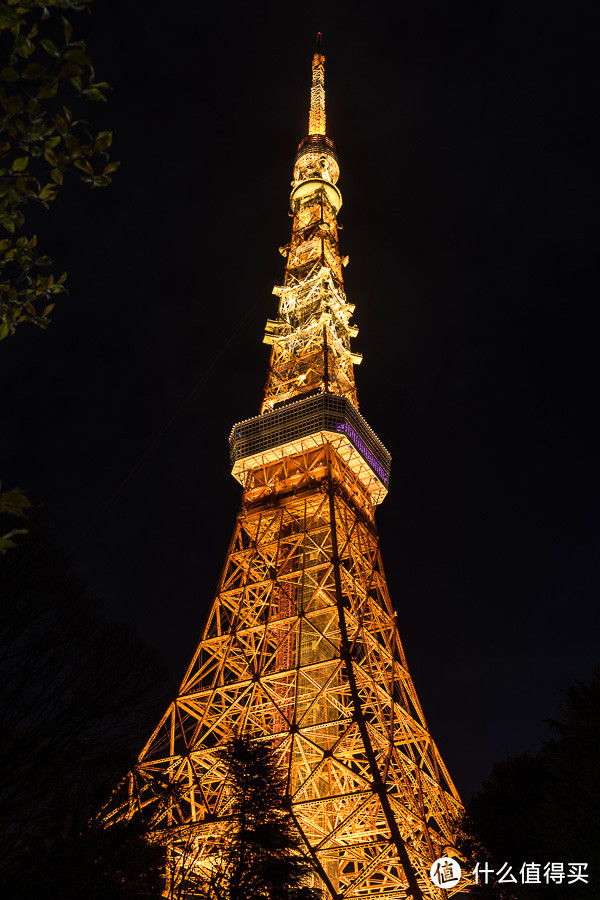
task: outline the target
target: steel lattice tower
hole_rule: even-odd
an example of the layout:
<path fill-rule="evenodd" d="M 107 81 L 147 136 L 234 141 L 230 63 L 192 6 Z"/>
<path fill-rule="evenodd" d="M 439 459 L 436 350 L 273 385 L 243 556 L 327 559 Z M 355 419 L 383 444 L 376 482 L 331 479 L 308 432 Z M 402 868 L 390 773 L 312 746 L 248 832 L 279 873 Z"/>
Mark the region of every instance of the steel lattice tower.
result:
<path fill-rule="evenodd" d="M 322 883 L 333 897 L 390 900 L 409 896 L 439 898 L 451 895 L 433 886 L 427 874 L 434 859 L 454 852 L 455 822 L 463 807 L 430 734 L 403 653 L 381 561 L 374 512 L 388 491 L 390 455 L 358 411 L 353 366 L 361 360 L 349 347 L 358 329 L 349 323 L 354 309 L 344 294 L 337 217 L 342 203 L 337 153 L 325 127 L 324 58 L 319 48 L 313 59 L 309 131 L 297 151 L 290 203 L 293 220 L 291 242 L 280 251 L 287 258 L 283 285 L 273 290 L 279 298 L 279 317 L 268 321 L 264 341 L 273 346 L 261 414 L 235 425 L 230 438 L 232 472 L 243 487 L 243 498 L 216 595 L 200 642 L 176 698 L 142 751 L 136 767 L 114 798 L 111 818 L 127 817 L 142 809 L 158 839 L 195 847 L 194 864 L 206 867 L 228 817 L 224 767 L 213 751 L 232 735 L 248 731 L 274 743 L 285 769 L 293 816 Z"/>

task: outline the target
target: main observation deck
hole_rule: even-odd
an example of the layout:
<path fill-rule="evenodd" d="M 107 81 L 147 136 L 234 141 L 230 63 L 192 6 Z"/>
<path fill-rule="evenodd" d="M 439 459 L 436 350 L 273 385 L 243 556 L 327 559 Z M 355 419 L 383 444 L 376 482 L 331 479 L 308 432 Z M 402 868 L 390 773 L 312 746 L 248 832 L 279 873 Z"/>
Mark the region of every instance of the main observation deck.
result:
<path fill-rule="evenodd" d="M 325 443 L 329 443 L 362 483 L 375 504 L 381 503 L 387 493 L 392 457 L 367 423 L 347 398 L 336 394 L 311 392 L 309 396 L 287 403 L 279 408 L 234 425 L 230 437 L 230 455 L 233 475 L 243 486 L 248 472 L 288 456 L 315 448 Z"/>

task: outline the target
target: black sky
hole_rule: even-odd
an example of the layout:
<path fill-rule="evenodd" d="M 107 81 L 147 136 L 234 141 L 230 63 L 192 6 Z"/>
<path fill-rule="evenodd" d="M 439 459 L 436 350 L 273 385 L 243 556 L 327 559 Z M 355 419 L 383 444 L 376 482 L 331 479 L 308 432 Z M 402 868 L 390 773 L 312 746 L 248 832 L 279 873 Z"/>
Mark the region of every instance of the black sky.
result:
<path fill-rule="evenodd" d="M 0 346 L 3 385 L 2 479 L 7 488 L 19 484 L 43 507 L 43 518 L 107 613 L 132 622 L 163 653 L 179 679 L 193 650 L 225 556 L 241 491 L 229 474 L 227 438 L 233 422 L 257 414 L 269 357 L 261 338 L 284 267 L 276 248 L 289 240 L 288 198 L 295 147 L 306 130 L 311 57 L 317 30 L 325 34 L 328 129 L 340 153 L 346 288 L 360 332 L 354 347 L 365 356 L 357 375 L 361 411 L 393 455 L 391 491 L 377 515 L 384 560 L 409 663 L 434 736 L 462 794 L 474 791 L 495 760 L 538 747 L 549 733 L 543 719 L 557 715 L 561 690 L 588 676 L 598 657 L 599 499 L 597 406 L 598 6 L 591 3 L 465 2 L 203 4 L 190 0 L 176 4 L 95 1 L 92 17 L 79 16 L 98 74 L 114 86 L 109 104 L 89 109 L 95 128 L 114 128 L 114 156 L 123 162 L 111 188 L 93 193 L 73 184 L 38 227 L 40 242 L 69 273 L 70 297 L 59 300 L 49 332 L 23 328 Z"/>

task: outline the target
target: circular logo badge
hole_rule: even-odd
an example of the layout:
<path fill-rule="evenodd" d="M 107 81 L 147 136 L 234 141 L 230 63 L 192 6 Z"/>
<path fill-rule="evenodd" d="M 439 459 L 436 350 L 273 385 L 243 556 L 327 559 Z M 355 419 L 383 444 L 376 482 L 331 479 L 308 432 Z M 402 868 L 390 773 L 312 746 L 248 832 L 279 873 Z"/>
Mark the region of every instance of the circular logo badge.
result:
<path fill-rule="evenodd" d="M 438 887 L 447 889 L 456 886 L 461 878 L 462 873 L 461 868 L 457 861 L 449 857 L 441 857 L 434 862 L 430 869 L 430 878 L 433 884 Z"/>

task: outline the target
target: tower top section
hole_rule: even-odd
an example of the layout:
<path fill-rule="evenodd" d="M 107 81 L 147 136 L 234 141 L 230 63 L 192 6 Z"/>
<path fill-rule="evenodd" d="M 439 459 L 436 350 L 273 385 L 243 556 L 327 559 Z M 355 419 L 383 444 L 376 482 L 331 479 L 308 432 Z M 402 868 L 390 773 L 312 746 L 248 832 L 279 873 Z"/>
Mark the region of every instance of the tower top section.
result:
<path fill-rule="evenodd" d="M 327 421 L 342 429 L 346 427 L 346 399 L 356 411 L 358 407 L 353 368 L 362 358 L 351 349 L 351 340 L 358 334 L 358 328 L 350 322 L 355 307 L 346 301 L 342 271 L 349 259 L 340 255 L 337 216 L 343 202 L 338 186 L 339 168 L 334 143 L 326 134 L 324 72 L 325 58 L 321 50 L 319 34 L 316 52 L 313 57 L 308 134 L 301 141 L 296 155 L 289 207 L 293 218 L 291 241 L 279 249 L 287 261 L 283 283 L 272 290 L 280 299 L 277 319 L 268 319 L 264 341 L 273 347 L 261 413 L 263 419 L 260 428 L 273 428 L 268 441 L 284 439 L 278 416 L 282 405 L 286 405 L 285 420 L 288 426 L 289 403 L 301 404 L 292 410 L 297 434 L 317 426 L 318 417 L 333 415 Z M 316 394 L 335 395 L 344 401 L 337 412 L 311 405 Z M 246 432 L 246 423 L 242 423 L 240 434 L 236 436 L 235 454 L 246 453 L 251 444 L 256 449 Z M 384 465 L 376 474 L 379 481 L 388 477 Z M 302 417 L 309 412 L 312 417 L 308 426 Z"/>
<path fill-rule="evenodd" d="M 308 133 L 299 144 L 295 162 L 294 175 L 294 182 L 298 183 L 305 180 L 307 176 L 316 174 L 334 184 L 338 181 L 339 171 L 336 149 L 333 141 L 326 134 L 325 86 L 324 82 L 325 72 L 325 56 L 321 51 L 321 32 L 317 36 L 317 49 L 313 56 Z"/>
<path fill-rule="evenodd" d="M 325 98 L 324 77 L 324 68 L 325 58 L 321 51 L 321 32 L 317 37 L 317 50 L 313 57 L 312 66 L 312 75 L 311 96 L 309 120 L 309 136 L 326 136 L 326 128 Z"/>

